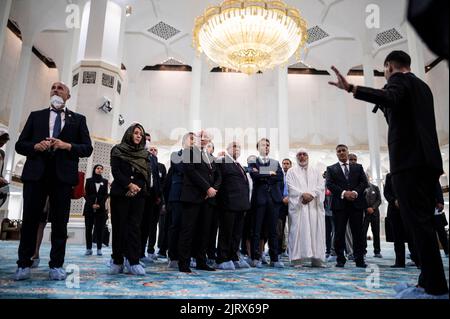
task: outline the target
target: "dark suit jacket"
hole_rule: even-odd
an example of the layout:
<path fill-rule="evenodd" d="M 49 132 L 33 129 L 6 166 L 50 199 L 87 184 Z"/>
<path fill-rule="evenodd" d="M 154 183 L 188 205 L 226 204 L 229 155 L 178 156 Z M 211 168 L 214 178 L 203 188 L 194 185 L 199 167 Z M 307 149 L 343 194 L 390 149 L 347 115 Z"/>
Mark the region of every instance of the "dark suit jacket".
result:
<path fill-rule="evenodd" d="M 171 165 L 165 181 L 164 192 L 166 198 L 166 202 L 178 202 L 180 201 L 183 184 L 184 167 L 182 162 L 183 150 L 179 150 L 181 151 L 171 153 Z"/>
<path fill-rule="evenodd" d="M 218 163 L 222 178 L 222 182 L 218 197 L 221 204 L 224 209 L 230 211 L 246 211 L 250 209 L 249 192 L 249 182 L 245 171 L 235 164 L 229 156 L 219 158 Z"/>
<path fill-rule="evenodd" d="M 149 192 L 149 186 L 142 174 L 135 171 L 133 167 L 127 162 L 119 158 L 115 157 L 111 157 L 111 170 L 114 180 L 112 183 L 111 188 L 110 194 L 113 196 L 125 196 L 129 190 L 127 186 L 131 183 L 135 184 L 141 188 L 141 192 L 137 193 L 136 197 L 148 196 Z"/>
<path fill-rule="evenodd" d="M 100 209 L 97 210 L 96 213 L 103 212 L 106 210 L 105 205 L 106 200 L 108 196 L 108 180 L 102 178 L 102 184 L 99 188 L 98 193 L 97 191 L 95 181 L 91 178 L 87 178 L 85 186 L 85 197 L 86 202 L 85 203 L 83 215 L 87 213 L 93 213 L 94 211 L 92 207 L 95 203 L 96 204 L 100 205 Z"/>
<path fill-rule="evenodd" d="M 32 181 L 39 181 L 43 177 L 48 160 L 50 156 L 54 156 L 56 164 L 56 170 L 57 178 L 62 182 L 71 185 L 76 185 L 78 182 L 78 166 L 79 158 L 88 157 L 92 154 L 93 149 L 88 129 L 86 123 L 86 118 L 82 115 L 71 111 L 67 109 L 65 117 L 65 124 L 58 138 L 63 141 L 72 145 L 71 151 L 61 150 L 57 150 L 53 152 L 38 152 L 34 150 L 34 145 L 49 137 L 49 125 L 50 111 L 48 107 L 47 109 L 31 112 L 15 146 L 16 152 L 27 157 L 23 170 L 21 178 L 23 182 Z"/>
<path fill-rule="evenodd" d="M 159 169 L 158 161 L 157 157 L 156 157 L 150 153 L 149 154 L 149 162 L 148 160 L 149 166 L 149 171 L 150 169 L 152 175 L 153 185 L 151 189 L 147 192 L 147 196 L 151 194 L 157 198 L 160 198 L 162 195 L 161 190 L 162 186 Z"/>
<path fill-rule="evenodd" d="M 349 180 L 346 179 L 341 167 L 340 162 L 339 162 L 331 166 L 327 167 L 327 173 L 326 186 L 331 192 L 333 196 L 332 197 L 331 209 L 333 213 L 337 210 L 343 210 L 345 207 L 345 202 L 350 202 L 355 209 L 363 209 L 367 207 L 364 191 L 368 186 L 367 178 L 361 164 L 349 164 Z M 348 201 L 340 198 L 343 191 L 356 191 L 358 195 L 357 199 L 353 202 Z"/>
<path fill-rule="evenodd" d="M 159 182 L 160 194 L 162 194 L 163 190 L 163 189 L 167 175 L 167 171 L 165 165 L 161 163 L 157 162 L 158 170 Z"/>
<path fill-rule="evenodd" d="M 437 135 L 432 93 L 427 84 L 411 73 L 395 73 L 390 78 L 385 88 L 381 90 L 358 86 L 354 97 L 361 100 L 376 104 L 381 108 L 385 115 L 389 127 L 388 134 L 388 142 L 390 165 L 390 172 L 394 174 L 402 170 L 413 169 L 420 167 L 427 168 L 440 175 L 443 173 L 443 165 Z"/>
<path fill-rule="evenodd" d="M 203 152 L 196 146 L 188 151 L 183 151 L 183 167 L 184 173 L 182 190 L 180 198 L 182 202 L 194 203 L 199 204 L 204 202 L 207 194 L 207 190 L 212 187 L 219 191 L 221 183 L 221 175 L 213 156 L 208 155 L 210 164 L 207 163 L 206 155 L 202 155 Z M 211 198 L 207 201 L 214 206 L 216 203 L 216 198 Z"/>
<path fill-rule="evenodd" d="M 368 187 L 365 191 L 365 196 L 367 204 L 367 207 L 371 207 L 373 208 L 375 212 L 374 213 L 375 215 L 379 215 L 379 207 L 382 203 L 380 190 L 379 189 L 376 185 L 369 183 Z M 367 215 L 367 210 L 366 213 Z"/>
<path fill-rule="evenodd" d="M 260 158 L 256 158 L 258 159 L 253 163 L 249 163 L 248 168 L 253 182 L 252 201 L 253 204 L 258 206 L 261 205 L 265 205 L 269 196 L 271 196 L 272 200 L 276 203 L 282 203 L 282 193 L 283 175 L 281 167 L 278 161 L 270 159 L 268 163 L 264 164 L 260 161 Z M 268 175 L 270 170 L 276 172 L 276 175 L 272 176 Z M 256 172 L 252 171 L 255 167 L 258 171 Z"/>

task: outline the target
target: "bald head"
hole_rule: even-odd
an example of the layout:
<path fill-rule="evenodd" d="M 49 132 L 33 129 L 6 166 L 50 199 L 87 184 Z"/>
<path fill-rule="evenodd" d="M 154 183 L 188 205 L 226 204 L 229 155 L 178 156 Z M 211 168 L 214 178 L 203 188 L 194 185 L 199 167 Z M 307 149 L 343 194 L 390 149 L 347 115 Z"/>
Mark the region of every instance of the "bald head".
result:
<path fill-rule="evenodd" d="M 71 97 L 70 94 L 70 90 L 67 85 L 66 85 L 62 82 L 54 82 L 56 83 L 52 84 L 50 95 L 50 97 L 56 95 L 62 98 L 65 104 L 65 102 Z"/>

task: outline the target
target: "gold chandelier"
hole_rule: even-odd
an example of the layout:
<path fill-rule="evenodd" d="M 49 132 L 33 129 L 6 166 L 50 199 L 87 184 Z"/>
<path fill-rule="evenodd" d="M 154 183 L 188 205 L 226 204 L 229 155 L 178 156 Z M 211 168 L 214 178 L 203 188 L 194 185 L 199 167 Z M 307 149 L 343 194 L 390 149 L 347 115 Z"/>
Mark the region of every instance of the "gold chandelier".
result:
<path fill-rule="evenodd" d="M 287 62 L 290 57 L 296 52 L 298 61 L 300 57 L 300 49 L 305 45 L 307 38 L 307 26 L 298 9 L 288 6 L 282 1 L 260 0 L 225 0 L 221 5 L 209 7 L 204 14 L 196 19 L 193 34 L 193 46 L 200 53 L 204 52 L 208 58 L 220 66 L 237 70 L 247 74 L 251 74 L 268 69 Z"/>

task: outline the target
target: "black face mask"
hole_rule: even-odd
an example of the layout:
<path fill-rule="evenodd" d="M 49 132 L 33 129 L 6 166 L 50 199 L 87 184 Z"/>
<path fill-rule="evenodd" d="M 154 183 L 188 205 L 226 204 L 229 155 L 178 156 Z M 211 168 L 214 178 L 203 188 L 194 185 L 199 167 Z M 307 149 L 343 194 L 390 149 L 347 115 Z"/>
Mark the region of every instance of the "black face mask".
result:
<path fill-rule="evenodd" d="M 93 171 L 92 177 L 95 183 L 99 183 L 103 181 L 102 175 L 98 174 L 95 173 L 97 172 L 95 172 L 98 167 L 104 167 L 100 165 L 95 165 Z"/>

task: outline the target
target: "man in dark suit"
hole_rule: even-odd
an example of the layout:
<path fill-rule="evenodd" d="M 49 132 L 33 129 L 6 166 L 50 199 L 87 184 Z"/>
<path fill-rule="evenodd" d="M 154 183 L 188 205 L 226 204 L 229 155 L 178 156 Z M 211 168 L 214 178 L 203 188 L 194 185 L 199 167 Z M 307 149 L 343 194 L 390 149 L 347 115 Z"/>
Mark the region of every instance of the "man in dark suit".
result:
<path fill-rule="evenodd" d="M 367 235 L 369 224 L 371 227 L 373 237 L 374 257 L 378 258 L 382 258 L 380 244 L 380 216 L 379 207 L 382 203 L 381 198 L 381 194 L 379 188 L 375 185 L 369 182 L 369 186 L 365 191 L 366 202 L 368 207 L 364 210 L 363 235 L 364 239 L 365 253 L 367 253 Z"/>
<path fill-rule="evenodd" d="M 167 248 L 168 243 L 167 237 L 169 222 L 166 223 L 167 214 L 166 214 L 164 198 L 163 193 L 163 189 L 167 174 L 166 166 L 158 161 L 157 160 L 158 174 L 158 179 L 160 199 L 158 204 L 155 205 L 155 216 L 159 216 L 158 225 L 159 232 L 158 233 L 158 240 L 157 242 L 159 251 L 158 252 L 158 257 L 166 258 Z M 154 145 L 149 146 L 149 151 L 153 156 L 153 158 L 158 159 L 158 148 Z M 153 247 L 156 237 L 152 237 Z"/>
<path fill-rule="evenodd" d="M 354 259 L 357 267 L 365 268 L 367 266 L 364 261 L 364 250 L 362 233 L 363 217 L 363 210 L 366 206 L 364 195 L 364 191 L 367 187 L 367 179 L 362 166 L 358 164 L 349 163 L 348 156 L 348 146 L 340 144 L 336 148 L 336 152 L 339 162 L 331 166 L 327 167 L 327 174 L 326 187 L 333 193 L 331 208 L 335 221 L 336 232 L 334 240 L 334 244 L 337 257 L 337 262 L 336 267 L 344 267 L 346 260 L 344 255 L 345 239 L 345 233 L 348 221 L 349 222 L 353 240 L 353 249 Z"/>
<path fill-rule="evenodd" d="M 178 268 L 178 264 L 179 258 L 178 249 L 179 235 L 181 227 L 181 222 L 183 210 L 181 199 L 181 195 L 184 176 L 184 169 L 182 160 L 184 152 L 189 152 L 194 145 L 195 139 L 195 135 L 192 131 L 183 136 L 182 143 L 182 149 L 177 152 L 173 152 L 171 155 L 171 163 L 164 187 L 164 195 L 166 199 L 166 208 L 170 218 L 170 223 L 168 235 L 168 254 L 169 262 L 168 267 L 173 269 Z"/>
<path fill-rule="evenodd" d="M 219 166 L 222 178 L 222 184 L 218 195 L 218 199 L 221 205 L 222 210 L 219 215 L 219 226 L 218 251 L 216 263 L 218 269 L 231 270 L 238 268 L 248 268 L 250 267 L 246 261 L 239 259 L 238 255 L 239 245 L 241 240 L 244 223 L 244 215 L 250 209 L 249 192 L 249 182 L 246 173 L 242 167 L 237 161 L 240 155 L 241 145 L 236 142 L 232 142 L 227 148 L 226 155 L 218 159 Z"/>
<path fill-rule="evenodd" d="M 288 171 L 292 166 L 292 161 L 287 158 L 282 160 L 282 165 L 283 175 L 282 192 L 283 198 L 279 214 L 277 227 L 278 247 L 278 254 L 280 255 L 286 252 L 286 240 L 284 232 L 285 232 L 285 227 L 288 214 L 288 205 L 289 201 L 288 196 L 288 189 L 286 180 L 286 176 Z"/>
<path fill-rule="evenodd" d="M 390 229 L 392 234 L 394 244 L 395 260 L 394 265 L 389 266 L 392 268 L 405 268 L 405 242 L 408 242 L 408 248 L 410 252 L 412 261 L 418 265 L 418 262 L 411 239 L 410 232 L 407 227 L 406 227 L 400 212 L 398 199 L 394 191 L 392 183 L 391 174 L 387 173 L 384 188 L 384 196 L 388 202 L 387 214 L 385 221 L 387 230 L 386 231 L 386 235 Z M 386 236 L 386 241 L 388 236 Z"/>
<path fill-rule="evenodd" d="M 253 226 L 252 244 L 251 251 L 252 259 L 251 266 L 261 268 L 263 263 L 260 260 L 262 252 L 259 248 L 261 233 L 264 227 L 263 223 L 266 221 L 269 235 L 269 253 L 272 267 L 280 268 L 284 267 L 283 263 L 278 260 L 278 255 L 277 226 L 280 207 L 282 200 L 282 192 L 283 174 L 279 162 L 268 157 L 270 150 L 270 142 L 267 138 L 263 138 L 257 144 L 257 149 L 260 155 L 254 163 L 249 163 L 249 170 L 253 182 L 252 201 L 255 208 L 252 222 Z"/>
<path fill-rule="evenodd" d="M 388 138 L 389 156 L 393 186 L 398 198 L 400 210 L 403 218 L 411 230 L 421 269 L 417 287 L 410 287 L 398 293 L 400 298 L 416 297 L 421 298 L 427 295 L 443 295 L 448 293 L 448 288 L 437 241 L 436 234 L 433 227 L 433 214 L 435 207 L 435 187 L 439 177 L 443 172 L 443 166 L 436 129 L 433 98 L 432 92 L 427 84 L 410 72 L 411 59 L 408 54 L 402 51 L 393 51 L 386 57 L 384 65 L 387 83 L 382 90 L 349 84 L 334 66 L 333 68 L 338 78 L 338 82 L 329 82 L 339 88 L 353 93 L 355 98 L 376 104 L 375 111 L 379 108 L 383 111 L 389 127 L 388 132 Z"/>
<path fill-rule="evenodd" d="M 141 254 L 140 261 L 145 265 L 153 263 L 157 258 L 154 247 L 156 243 L 156 236 L 159 217 L 159 209 L 161 201 L 160 173 L 159 172 L 158 160 L 156 156 L 150 152 L 151 146 L 151 135 L 146 132 L 146 148 L 149 152 L 149 171 L 151 172 L 150 189 L 145 200 L 145 206 L 141 224 Z M 147 256 L 144 254 L 147 246 Z"/>
<path fill-rule="evenodd" d="M 196 258 L 196 268 L 200 270 L 214 271 L 216 269 L 209 267 L 206 263 L 206 251 L 208 247 L 211 227 L 213 210 L 216 203 L 215 198 L 221 184 L 221 177 L 220 172 L 213 158 L 207 151 L 206 146 L 211 140 L 207 132 L 201 131 L 197 137 L 197 145 L 193 146 L 188 152 L 183 151 L 183 168 L 184 172 L 181 199 L 183 203 L 183 209 L 179 239 L 178 251 L 179 257 L 179 270 L 182 272 L 191 272 L 189 266 L 191 254 Z"/>
<path fill-rule="evenodd" d="M 49 278 L 55 280 L 63 280 L 67 277 L 63 267 L 67 237 L 67 224 L 69 219 L 72 189 L 78 182 L 78 163 L 80 157 L 89 157 L 93 150 L 91 141 L 85 117 L 66 108 L 65 103 L 70 97 L 69 88 L 61 82 L 57 82 L 52 85 L 50 93 L 50 107 L 30 114 L 15 147 L 18 153 L 27 157 L 22 174 L 23 188 L 23 219 L 20 244 L 18 251 L 18 266 L 15 276 L 16 281 L 30 278 L 31 258 L 35 251 L 39 220 L 48 195 L 51 209 L 49 219 L 52 225 L 51 238 L 50 266 Z"/>

